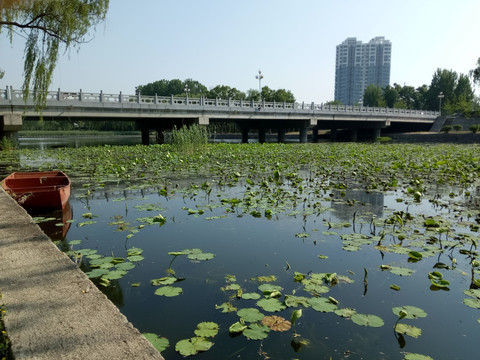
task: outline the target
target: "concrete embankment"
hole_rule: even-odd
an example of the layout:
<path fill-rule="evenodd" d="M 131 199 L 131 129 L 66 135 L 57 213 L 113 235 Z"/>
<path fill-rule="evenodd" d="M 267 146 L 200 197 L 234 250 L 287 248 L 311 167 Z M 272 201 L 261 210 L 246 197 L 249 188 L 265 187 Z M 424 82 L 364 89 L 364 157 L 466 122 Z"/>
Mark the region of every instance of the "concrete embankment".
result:
<path fill-rule="evenodd" d="M 12 351 L 15 359 L 46 359 L 164 359 L 161 355 L 108 299 L 65 254 L 60 251 L 32 220 L 26 212 L 0 188 L 0 292 L 4 298 L 0 300 L 6 307 L 5 325 L 12 345 Z"/>

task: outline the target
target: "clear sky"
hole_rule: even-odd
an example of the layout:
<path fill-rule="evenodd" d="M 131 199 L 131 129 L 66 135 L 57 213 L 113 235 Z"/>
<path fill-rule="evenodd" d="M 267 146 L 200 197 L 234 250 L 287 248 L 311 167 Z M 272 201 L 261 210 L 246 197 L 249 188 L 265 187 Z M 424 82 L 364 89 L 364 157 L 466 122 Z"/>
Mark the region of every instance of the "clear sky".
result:
<path fill-rule="evenodd" d="M 226 85 L 245 91 L 259 88 L 255 76 L 260 69 L 263 74 L 262 86 L 291 90 L 298 101 L 321 103 L 334 99 L 335 64 L 336 46 L 351 36 L 366 43 L 376 36 L 383 36 L 392 42 L 391 84 L 397 83 L 417 87 L 429 83 L 438 67 L 466 74 L 474 68 L 480 55 L 479 22 L 480 0 L 297 0 L 245 0 L 241 1 L 221 0 L 110 0 L 110 7 L 105 23 L 98 26 L 90 42 L 81 45 L 80 49 L 61 54 L 51 86 L 52 90 L 99 92 L 133 94 L 136 86 L 163 79 L 195 79 L 210 89 L 217 85 Z M 0 69 L 5 70 L 5 76 L 0 82 L 0 88 L 10 85 L 20 90 L 23 80 L 23 39 L 17 36 L 12 45 L 3 33 L 0 37 Z"/>

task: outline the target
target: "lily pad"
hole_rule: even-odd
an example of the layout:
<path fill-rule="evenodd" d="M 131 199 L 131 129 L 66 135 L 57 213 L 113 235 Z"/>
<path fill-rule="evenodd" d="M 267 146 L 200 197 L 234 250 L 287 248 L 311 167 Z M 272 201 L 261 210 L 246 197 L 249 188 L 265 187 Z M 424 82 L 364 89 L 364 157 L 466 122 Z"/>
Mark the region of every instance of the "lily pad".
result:
<path fill-rule="evenodd" d="M 164 277 L 156 279 L 152 279 L 150 283 L 154 286 L 167 285 L 171 285 L 178 281 L 178 279 L 172 276 L 167 276 L 169 277 Z"/>
<path fill-rule="evenodd" d="M 352 315 L 351 320 L 358 325 L 362 326 L 375 327 L 382 327 L 384 324 L 384 320 L 379 317 L 375 315 L 361 314 L 356 314 Z"/>
<path fill-rule="evenodd" d="M 328 298 L 310 298 L 309 300 L 309 304 L 311 305 L 314 310 L 321 312 L 333 312 L 338 308 L 336 304 L 332 303 Z"/>
<path fill-rule="evenodd" d="M 192 337 L 194 338 L 181 340 L 176 343 L 175 350 L 184 356 L 196 355 L 199 351 L 206 351 L 210 349 L 213 344 L 212 342 L 204 338 L 200 337 Z"/>
<path fill-rule="evenodd" d="M 259 340 L 264 339 L 267 337 L 270 330 L 267 326 L 260 324 L 258 324 L 254 323 L 247 327 L 243 332 L 244 336 L 251 340 Z"/>
<path fill-rule="evenodd" d="M 237 314 L 243 321 L 248 322 L 256 322 L 262 320 L 264 316 L 258 309 L 254 308 L 245 308 L 238 311 Z"/>
<path fill-rule="evenodd" d="M 267 299 L 262 299 L 256 302 L 257 306 L 261 307 L 262 308 L 266 311 L 272 312 L 276 312 L 284 310 L 287 307 L 281 302 L 275 298 L 271 298 Z"/>
<path fill-rule="evenodd" d="M 155 295 L 170 297 L 174 297 L 180 295 L 183 291 L 183 289 L 179 287 L 166 286 L 158 288 L 155 292 Z"/>
<path fill-rule="evenodd" d="M 349 308 L 341 308 L 343 309 L 338 309 L 334 311 L 336 315 L 347 318 L 351 318 L 357 312 L 353 309 Z"/>
<path fill-rule="evenodd" d="M 247 327 L 243 322 L 240 321 L 233 324 L 229 327 L 229 332 L 233 334 L 238 333 L 240 333 L 244 331 Z"/>
<path fill-rule="evenodd" d="M 282 332 L 287 331 L 291 328 L 292 324 L 291 322 L 282 317 L 274 315 L 270 316 L 265 316 L 262 320 L 262 324 L 267 326 L 270 330 Z"/>
<path fill-rule="evenodd" d="M 404 311 L 408 314 L 404 317 L 407 319 L 411 319 L 422 318 L 427 316 L 427 314 L 423 309 L 413 306 L 406 305 L 406 306 L 392 308 L 393 313 L 398 316 L 400 316 L 400 311 Z"/>
<path fill-rule="evenodd" d="M 197 325 L 197 329 L 193 332 L 199 337 L 205 337 L 203 338 L 213 337 L 217 335 L 219 328 L 218 324 L 217 324 L 213 322 L 202 322 Z"/>
<path fill-rule="evenodd" d="M 417 338 L 421 335 L 422 331 L 421 329 L 407 324 L 401 323 L 397 323 L 395 327 L 395 331 L 398 333 L 407 335 L 412 337 Z"/>
<path fill-rule="evenodd" d="M 164 351 L 169 345 L 169 341 L 168 339 L 164 337 L 160 337 L 157 335 L 153 333 L 144 333 L 143 336 L 160 352 Z"/>

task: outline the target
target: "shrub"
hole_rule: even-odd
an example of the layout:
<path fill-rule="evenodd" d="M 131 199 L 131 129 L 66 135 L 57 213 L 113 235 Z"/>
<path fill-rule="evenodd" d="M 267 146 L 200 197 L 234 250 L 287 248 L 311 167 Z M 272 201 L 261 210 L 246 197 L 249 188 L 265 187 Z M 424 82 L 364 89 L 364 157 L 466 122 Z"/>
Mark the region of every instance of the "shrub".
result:
<path fill-rule="evenodd" d="M 0 151 L 5 150 L 13 150 L 15 149 L 15 145 L 14 141 L 4 136 L 0 140 Z"/>
<path fill-rule="evenodd" d="M 446 125 L 442 127 L 441 131 L 447 133 L 452 130 L 452 126 L 450 125 Z"/>
<path fill-rule="evenodd" d="M 387 136 L 381 136 L 383 137 L 379 137 L 375 140 L 378 142 L 383 143 L 387 143 L 392 141 L 392 138 Z"/>
<path fill-rule="evenodd" d="M 193 125 L 188 127 L 184 126 L 179 129 L 173 128 L 171 135 L 171 141 L 172 145 L 182 150 L 195 150 L 204 145 L 208 143 L 208 134 L 207 130 L 205 126 Z"/>
<path fill-rule="evenodd" d="M 460 124 L 454 124 L 453 127 L 454 130 L 457 131 L 461 131 L 463 128 L 464 127 Z"/>

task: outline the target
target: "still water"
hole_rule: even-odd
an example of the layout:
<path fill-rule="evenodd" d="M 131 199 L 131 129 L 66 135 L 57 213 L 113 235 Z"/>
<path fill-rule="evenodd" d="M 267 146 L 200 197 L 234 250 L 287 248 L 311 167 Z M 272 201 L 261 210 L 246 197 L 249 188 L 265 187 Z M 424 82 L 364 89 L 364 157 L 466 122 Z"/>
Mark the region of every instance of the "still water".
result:
<path fill-rule="evenodd" d="M 435 206 L 427 201 L 407 204 L 396 200 L 403 195 L 395 192 L 383 193 L 348 190 L 346 198 L 356 200 L 356 206 L 337 200 L 318 199 L 322 211 L 311 211 L 302 204 L 287 212 L 274 213 L 271 218 L 253 216 L 233 206 L 226 206 L 220 199 L 233 197 L 245 191 L 241 185 L 228 189 L 217 187 L 210 193 L 186 191 L 166 196 L 158 188 L 134 189 L 106 189 L 86 195 L 81 183 L 74 183 L 70 204 L 73 216 L 66 237 L 59 230 L 61 224 L 56 219 L 56 239 L 63 250 L 90 249 L 103 256 L 126 258 L 128 248 L 141 249 L 143 258 L 120 279 L 110 280 L 109 286 L 98 285 L 142 333 L 154 333 L 169 340 L 170 346 L 162 353 L 167 360 L 184 358 L 175 351 L 177 341 L 194 337 L 197 323 L 216 322 L 220 328 L 212 348 L 197 357 L 205 359 L 402 359 L 407 352 L 424 354 L 436 359 L 473 359 L 480 331 L 478 320 L 480 312 L 463 304 L 463 291 L 469 288 L 468 260 L 452 250 L 451 254 L 458 258 L 458 270 L 445 272 L 452 286 L 443 290 L 432 288 L 427 275 L 438 262 L 450 263 L 449 254 L 442 252 L 415 262 L 409 261 L 408 255 L 375 249 L 376 241 L 363 245 L 357 251 L 346 251 L 344 235 L 360 233 L 372 238 L 372 219 L 385 217 L 396 211 L 407 211 L 417 218 L 426 213 L 453 217 L 448 208 Z M 312 298 L 299 281 L 294 281 L 295 272 L 308 275 L 314 273 L 335 273 L 350 279 L 352 283 L 343 281 L 329 286 L 328 293 L 316 295 L 335 298 L 339 303 L 338 308 L 352 308 L 362 314 L 372 314 L 382 318 L 385 324 L 378 328 L 361 326 L 332 312 L 319 312 L 308 306 L 289 307 L 272 313 L 259 307 L 256 299 L 246 299 L 228 288 L 232 282 L 239 285 L 244 293 L 256 293 L 261 296 L 259 276 L 276 276 L 274 284 L 281 287 L 282 300 L 286 294 Z M 244 335 L 229 335 L 229 326 L 240 320 L 236 310 L 255 307 L 265 315 L 277 315 L 289 320 L 295 309 L 302 308 L 303 316 L 295 322 L 296 338 L 292 330 L 281 332 L 270 331 L 264 340 L 249 340 Z M 428 317 L 404 321 L 421 329 L 423 333 L 417 338 L 397 334 L 393 329 L 398 318 L 392 311 L 392 307 L 411 305 L 426 310 Z M 173 276 L 180 280 L 173 285 L 182 289 L 180 296 L 170 297 L 154 295 L 158 287 L 151 284 L 152 279 Z M 184 255 L 174 256 L 169 253 L 195 248 L 213 254 L 215 258 L 205 261 L 190 260 Z M 400 276 L 381 269 L 384 264 L 412 268 L 412 276 Z M 146 225 L 145 218 L 160 215 L 166 220 Z M 83 270 L 91 271 L 85 256 L 79 263 Z M 396 239 L 384 239 L 384 245 L 397 246 Z M 222 304 L 229 304 L 235 311 L 222 312 Z M 401 292 L 390 289 L 391 284 L 399 285 Z M 299 338 L 305 340 L 305 346 L 294 341 Z M 52 222 L 40 224 L 46 229 Z M 206 179 L 194 179 L 198 184 Z"/>

